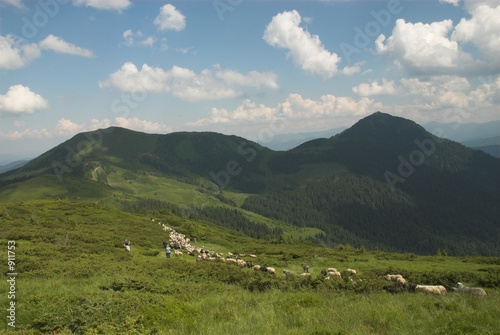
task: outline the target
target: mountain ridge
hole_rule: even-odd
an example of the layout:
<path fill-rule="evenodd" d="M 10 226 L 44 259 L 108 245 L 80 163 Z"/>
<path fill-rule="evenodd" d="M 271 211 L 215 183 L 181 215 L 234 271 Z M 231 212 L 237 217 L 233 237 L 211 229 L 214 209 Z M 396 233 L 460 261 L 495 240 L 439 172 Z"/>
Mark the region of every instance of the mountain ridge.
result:
<path fill-rule="evenodd" d="M 222 224 L 229 223 L 214 217 L 214 206 L 271 225 L 285 224 L 296 229 L 314 228 L 317 233 L 307 238 L 314 242 L 332 245 L 343 243 L 430 254 L 439 248 L 453 253 L 496 254 L 499 249 L 500 213 L 494 201 L 500 198 L 500 160 L 452 141 L 435 137 L 413 121 L 378 112 L 361 120 L 351 127 L 330 138 L 312 140 L 286 152 L 275 151 L 241 137 L 208 132 L 184 132 L 168 134 L 147 134 L 116 127 L 78 134 L 16 170 L 0 175 L 0 200 L 7 201 L 15 194 L 18 199 L 28 185 L 44 185 L 44 196 L 50 195 L 50 185 L 57 189 L 53 196 L 86 197 L 107 201 L 116 206 L 135 201 L 143 205 L 158 200 L 156 207 L 166 200 L 188 208 Z M 244 220 L 227 212 L 224 217 Z"/>

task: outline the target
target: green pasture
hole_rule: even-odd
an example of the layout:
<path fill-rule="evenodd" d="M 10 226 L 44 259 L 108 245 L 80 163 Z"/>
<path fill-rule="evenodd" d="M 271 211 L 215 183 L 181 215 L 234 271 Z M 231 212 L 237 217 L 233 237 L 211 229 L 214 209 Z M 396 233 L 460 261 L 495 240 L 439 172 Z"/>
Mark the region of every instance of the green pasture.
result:
<path fill-rule="evenodd" d="M 275 241 L 257 240 L 205 222 L 198 222 L 166 214 L 148 216 L 125 213 L 93 202 L 63 199 L 0 203 L 0 243 L 6 250 L 9 239 L 16 241 L 16 328 L 9 327 L 4 314 L 0 330 L 4 334 L 269 334 L 498 334 L 500 329 L 500 259 L 491 257 L 469 257 L 425 256 L 393 253 L 341 245 L 333 249 L 305 243 L 279 243 Z M 159 221 L 190 237 L 196 236 L 196 246 L 223 253 L 255 253 L 257 258 L 243 258 L 259 265 L 275 267 L 277 274 L 273 275 L 221 262 L 196 262 L 194 257 L 186 255 L 166 259 L 161 244 L 168 238 Z M 488 295 L 481 298 L 450 292 L 443 297 L 407 292 L 392 296 L 381 289 L 389 284 L 378 276 L 387 273 L 399 273 L 409 280 L 423 284 L 441 284 L 448 287 L 459 281 L 472 286 L 482 286 Z M 335 267 L 343 273 L 343 278 L 326 280 L 319 273 L 325 267 Z M 4 284 L 0 297 L 0 306 L 7 307 L 10 301 Z M 311 276 L 301 277 L 301 262 L 309 264 Z M 123 239 L 130 239 L 132 250 L 127 254 L 122 247 Z M 357 275 L 350 277 L 344 272 L 348 268 L 357 269 Z M 294 277 L 284 277 L 283 268 L 296 272 Z M 5 269 L 0 276 L 2 282 L 6 281 Z"/>

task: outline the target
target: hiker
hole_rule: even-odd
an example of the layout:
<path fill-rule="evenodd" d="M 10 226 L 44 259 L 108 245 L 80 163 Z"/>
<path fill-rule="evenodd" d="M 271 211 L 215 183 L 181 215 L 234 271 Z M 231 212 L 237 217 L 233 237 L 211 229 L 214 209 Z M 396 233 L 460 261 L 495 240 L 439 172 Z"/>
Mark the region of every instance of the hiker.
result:
<path fill-rule="evenodd" d="M 127 252 L 130 252 L 130 241 L 129 243 L 128 239 L 124 242 L 123 246 Z"/>
<path fill-rule="evenodd" d="M 167 245 L 166 250 L 166 258 L 170 258 L 171 253 L 171 249 L 169 245 Z"/>

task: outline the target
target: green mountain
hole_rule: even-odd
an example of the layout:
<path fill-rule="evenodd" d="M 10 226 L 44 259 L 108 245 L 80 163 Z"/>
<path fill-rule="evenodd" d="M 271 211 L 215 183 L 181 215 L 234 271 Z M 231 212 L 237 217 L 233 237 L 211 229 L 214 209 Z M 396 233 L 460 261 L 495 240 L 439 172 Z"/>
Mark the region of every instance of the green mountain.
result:
<path fill-rule="evenodd" d="M 348 243 L 355 246 L 427 254 L 442 250 L 455 255 L 473 254 L 500 255 L 500 209 L 497 203 L 500 198 L 500 160 L 452 141 L 435 137 L 412 121 L 377 112 L 331 138 L 312 140 L 286 152 L 277 152 L 240 137 L 206 132 L 185 132 L 162 135 L 151 135 L 115 127 L 79 134 L 16 170 L 0 175 L 0 201 L 40 198 L 90 198 L 121 210 L 148 213 L 163 211 L 209 221 L 254 237 L 278 242 L 291 239 L 308 240 L 316 244 L 333 245 Z"/>

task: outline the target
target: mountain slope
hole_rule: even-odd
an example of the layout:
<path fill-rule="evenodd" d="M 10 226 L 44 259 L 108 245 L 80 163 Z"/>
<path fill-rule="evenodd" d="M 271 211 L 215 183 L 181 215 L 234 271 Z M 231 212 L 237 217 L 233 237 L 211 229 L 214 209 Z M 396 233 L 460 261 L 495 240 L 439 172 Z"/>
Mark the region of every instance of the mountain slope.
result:
<path fill-rule="evenodd" d="M 225 225 L 253 231 L 249 225 L 268 224 L 270 231 L 262 228 L 263 235 L 270 236 L 285 226 L 303 230 L 313 228 L 315 233 L 306 237 L 312 241 L 332 245 L 343 243 L 388 249 L 427 253 L 445 249 L 452 254 L 500 255 L 500 209 L 497 203 L 500 198 L 500 160 L 457 143 L 435 137 L 412 121 L 378 112 L 361 120 L 350 128 L 328 139 L 312 140 L 286 152 L 276 152 L 240 137 L 209 133 L 175 133 L 164 135 L 150 135 L 119 128 L 110 128 L 77 135 L 19 169 L 0 176 L 0 199 L 18 199 L 29 183 L 43 185 L 42 197 L 50 196 L 50 184 L 54 187 L 53 197 L 74 196 L 88 197 L 94 187 L 93 198 L 100 198 L 119 207 L 125 201 L 128 207 L 136 201 L 144 210 L 173 209 L 167 202 L 193 209 L 188 211 Z"/>

